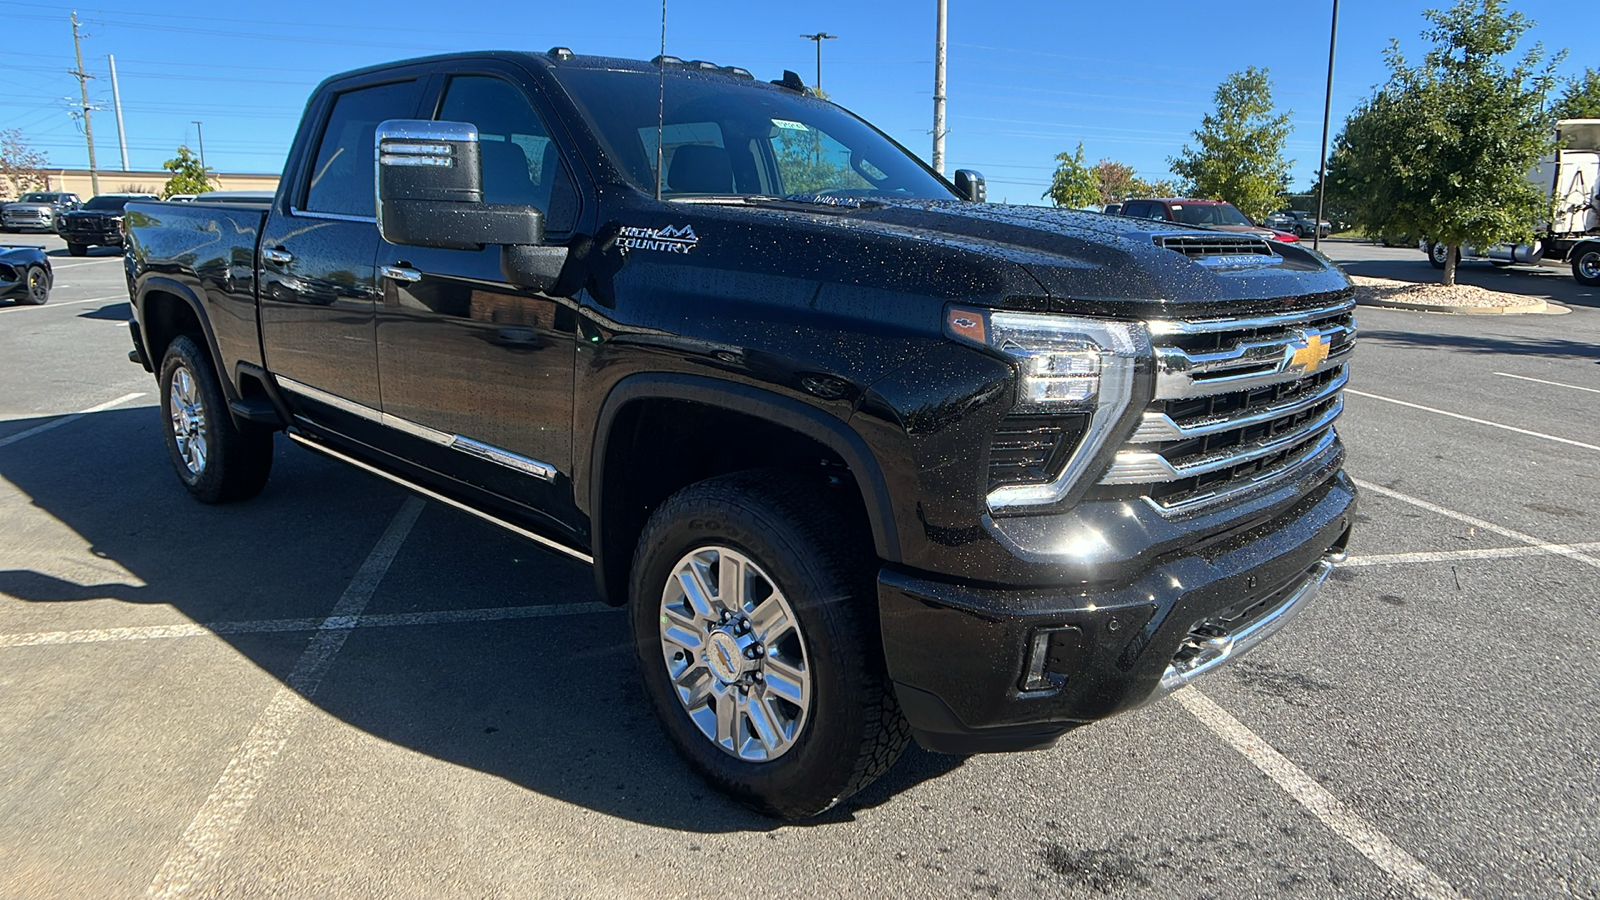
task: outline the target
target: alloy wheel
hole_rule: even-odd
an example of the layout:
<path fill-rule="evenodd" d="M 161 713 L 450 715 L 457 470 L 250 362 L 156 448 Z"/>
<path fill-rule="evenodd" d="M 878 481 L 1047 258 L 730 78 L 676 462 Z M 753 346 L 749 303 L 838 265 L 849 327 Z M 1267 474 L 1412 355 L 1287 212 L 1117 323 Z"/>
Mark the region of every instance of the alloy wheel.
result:
<path fill-rule="evenodd" d="M 724 752 L 751 763 L 778 759 L 794 747 L 805 729 L 811 704 L 812 679 L 805 646 L 794 611 L 774 582 L 751 559 L 729 547 L 711 546 L 694 549 L 675 564 L 661 596 L 660 644 L 674 693 L 699 731 Z"/>
<path fill-rule="evenodd" d="M 179 454 L 191 476 L 197 477 L 204 472 L 207 460 L 208 444 L 208 431 L 205 411 L 198 383 L 187 366 L 179 365 L 172 373 L 169 392 L 169 413 Z"/>

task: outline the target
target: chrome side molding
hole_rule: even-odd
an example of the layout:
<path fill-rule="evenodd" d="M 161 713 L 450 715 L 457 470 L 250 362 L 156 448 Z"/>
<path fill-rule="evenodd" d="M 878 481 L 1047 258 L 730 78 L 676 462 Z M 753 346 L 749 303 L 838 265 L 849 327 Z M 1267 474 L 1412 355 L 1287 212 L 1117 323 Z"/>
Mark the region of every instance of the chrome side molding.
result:
<path fill-rule="evenodd" d="M 552 465 L 457 434 L 447 433 L 398 416 L 386 413 L 280 375 L 276 380 L 281 387 L 291 392 L 359 417 L 435 444 L 462 452 L 473 457 L 500 465 L 547 482 L 553 482 L 559 471 Z"/>

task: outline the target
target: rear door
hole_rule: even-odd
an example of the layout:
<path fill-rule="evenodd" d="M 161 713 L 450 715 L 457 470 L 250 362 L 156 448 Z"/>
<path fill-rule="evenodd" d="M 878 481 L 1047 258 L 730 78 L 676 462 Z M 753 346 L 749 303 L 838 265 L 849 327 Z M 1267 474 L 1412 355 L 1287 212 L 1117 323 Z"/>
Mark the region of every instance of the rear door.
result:
<path fill-rule="evenodd" d="M 362 81 L 339 83 L 307 111 L 307 123 L 319 123 L 295 150 L 295 189 L 283 193 L 264 227 L 260 247 L 260 318 L 265 363 L 297 407 L 297 413 L 345 434 L 360 435 L 380 419 L 381 404 L 375 334 L 375 316 L 379 294 L 374 262 L 378 241 L 375 213 L 374 132 L 381 120 L 413 117 L 422 98 L 423 69 L 389 71 Z"/>
<path fill-rule="evenodd" d="M 571 481 L 575 302 L 509 284 L 501 273 L 499 245 L 471 251 L 399 246 L 380 241 L 378 252 L 379 294 L 377 346 L 385 422 L 394 423 L 401 456 L 424 462 L 443 475 L 486 489 L 563 525 L 573 524 Z M 572 168 L 553 136 L 535 90 L 516 66 L 489 60 L 456 68 L 442 80 L 431 118 L 472 123 L 478 127 L 485 202 L 534 205 L 546 213 L 547 243 L 561 243 L 575 228 L 580 205 Z"/>

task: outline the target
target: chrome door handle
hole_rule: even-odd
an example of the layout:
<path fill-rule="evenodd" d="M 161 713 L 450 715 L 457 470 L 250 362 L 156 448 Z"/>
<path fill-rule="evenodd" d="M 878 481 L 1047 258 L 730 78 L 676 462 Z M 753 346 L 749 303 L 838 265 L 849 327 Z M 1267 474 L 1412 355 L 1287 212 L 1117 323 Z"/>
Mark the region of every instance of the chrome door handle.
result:
<path fill-rule="evenodd" d="M 293 261 L 293 254 L 280 248 L 270 248 L 262 250 L 261 255 L 264 260 L 270 262 L 277 264 L 287 264 Z"/>
<path fill-rule="evenodd" d="M 422 273 L 414 268 L 392 265 L 381 266 L 380 272 L 383 277 L 399 282 L 412 283 L 420 281 L 422 277 Z"/>

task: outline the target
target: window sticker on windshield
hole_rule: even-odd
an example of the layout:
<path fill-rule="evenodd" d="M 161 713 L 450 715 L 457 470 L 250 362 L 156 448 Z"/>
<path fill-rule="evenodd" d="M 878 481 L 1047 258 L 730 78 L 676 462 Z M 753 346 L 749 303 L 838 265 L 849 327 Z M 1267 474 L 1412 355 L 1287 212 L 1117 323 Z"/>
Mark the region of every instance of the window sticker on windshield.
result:
<path fill-rule="evenodd" d="M 698 244 L 699 239 L 690 225 L 653 228 L 630 226 L 622 226 L 617 244 L 624 249 L 647 250 L 681 254 L 686 254 Z"/>
<path fill-rule="evenodd" d="M 810 129 L 804 124 L 796 121 L 777 119 L 771 119 L 772 124 L 778 128 L 787 130 L 798 131 L 809 131 Z"/>

